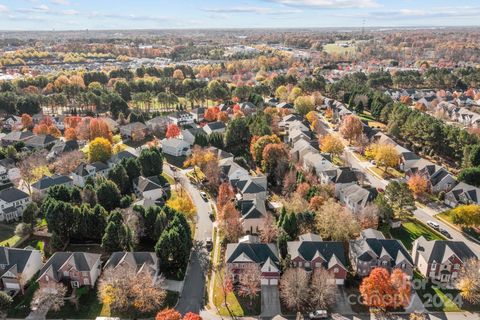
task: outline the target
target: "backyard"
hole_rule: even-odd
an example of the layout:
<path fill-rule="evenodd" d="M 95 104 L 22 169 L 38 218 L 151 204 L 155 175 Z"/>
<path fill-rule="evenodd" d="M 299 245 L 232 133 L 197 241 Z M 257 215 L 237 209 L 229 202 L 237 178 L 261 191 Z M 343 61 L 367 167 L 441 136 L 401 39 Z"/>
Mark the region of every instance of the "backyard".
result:
<path fill-rule="evenodd" d="M 390 231 L 391 236 L 401 241 L 408 250 L 412 250 L 413 242 L 421 236 L 425 237 L 428 240 L 444 240 L 445 238 L 441 235 L 421 222 L 415 219 L 410 219 L 402 222 L 402 226 L 398 228 L 392 229 Z"/>

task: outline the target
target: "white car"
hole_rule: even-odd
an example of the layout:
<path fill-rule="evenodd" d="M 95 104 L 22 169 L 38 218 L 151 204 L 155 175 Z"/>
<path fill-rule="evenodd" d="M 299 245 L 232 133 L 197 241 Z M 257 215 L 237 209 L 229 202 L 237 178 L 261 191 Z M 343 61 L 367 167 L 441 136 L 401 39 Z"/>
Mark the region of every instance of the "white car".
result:
<path fill-rule="evenodd" d="M 314 311 L 309 313 L 309 319 L 324 319 L 328 318 L 328 312 L 325 310 L 316 310 Z"/>
<path fill-rule="evenodd" d="M 427 221 L 427 225 L 428 225 L 434 229 L 439 230 L 440 227 L 439 224 L 433 221 L 429 221 L 431 220 Z"/>
<path fill-rule="evenodd" d="M 208 198 L 206 193 L 202 191 L 201 190 L 200 194 L 204 201 L 208 202 Z"/>

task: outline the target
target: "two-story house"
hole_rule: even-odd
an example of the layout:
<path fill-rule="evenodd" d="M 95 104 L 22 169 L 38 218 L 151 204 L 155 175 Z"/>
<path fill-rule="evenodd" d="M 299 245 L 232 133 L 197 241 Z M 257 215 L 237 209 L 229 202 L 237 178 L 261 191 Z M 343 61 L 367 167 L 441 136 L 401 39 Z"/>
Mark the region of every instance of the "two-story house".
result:
<path fill-rule="evenodd" d="M 238 243 L 228 243 L 226 249 L 225 258 L 227 266 L 233 274 L 235 282 L 237 281 L 240 274 L 250 264 L 257 264 L 261 269 L 261 285 L 277 285 L 280 277 L 280 265 L 277 247 L 273 244 L 258 243 L 252 240 L 252 237 L 247 236 Z"/>
<path fill-rule="evenodd" d="M 480 188 L 467 184 L 463 182 L 459 182 L 453 189 L 446 193 L 444 202 L 451 207 L 454 207 L 460 204 L 480 204 Z"/>
<path fill-rule="evenodd" d="M 175 138 L 166 139 L 168 138 L 166 138 L 161 140 L 161 145 L 163 153 L 176 157 L 188 156 L 192 153 L 191 152 L 190 144 L 186 141 Z"/>
<path fill-rule="evenodd" d="M 407 250 L 399 240 L 393 239 L 386 239 L 380 231 L 372 229 L 367 229 L 362 231 L 359 239 L 350 241 L 349 252 L 350 260 L 354 271 L 361 277 L 368 276 L 373 268 L 382 267 L 390 271 L 395 268 L 400 269 L 411 278 L 413 274 L 413 262 L 412 258 Z"/>
<path fill-rule="evenodd" d="M 71 177 L 73 181 L 73 184 L 80 187 L 84 187 L 86 180 L 90 177 L 95 177 L 96 175 L 100 175 L 105 176 L 108 172 L 110 168 L 108 165 L 102 162 L 94 162 L 90 164 L 82 162 L 82 163 L 78 165 L 76 169 L 72 172 Z"/>
<path fill-rule="evenodd" d="M 428 241 L 422 236 L 414 241 L 412 251 L 413 262 L 421 274 L 428 279 L 451 285 L 458 278 L 459 272 L 464 264 L 469 259 L 475 259 L 479 258 L 475 254 L 465 243 L 460 241 L 440 240 L 434 240 Z"/>
<path fill-rule="evenodd" d="M 74 288 L 85 286 L 95 287 L 94 286 L 101 272 L 101 267 L 100 254 L 87 253 L 83 252 L 57 252 L 52 255 L 41 269 L 37 280 L 41 286 L 53 282 L 57 283 L 62 282 L 67 282 Z"/>
<path fill-rule="evenodd" d="M 72 186 L 73 184 L 73 179 L 68 176 L 62 175 L 57 175 L 55 174 L 51 176 L 44 176 L 39 180 L 31 185 L 32 189 L 32 191 L 36 192 L 41 195 L 44 195 L 49 188 L 57 185 L 61 185 Z"/>
<path fill-rule="evenodd" d="M 140 122 L 134 122 L 126 125 L 122 126 L 119 128 L 121 136 L 126 139 L 139 140 L 143 139 L 148 133 L 148 129 L 146 125 Z"/>
<path fill-rule="evenodd" d="M 361 212 L 365 207 L 375 199 L 378 193 L 375 188 L 364 188 L 358 185 L 354 184 L 339 190 L 339 200 L 347 206 L 352 212 L 356 214 Z"/>
<path fill-rule="evenodd" d="M 159 262 L 156 253 L 152 252 L 113 252 L 103 268 L 105 270 L 110 268 L 115 270 L 122 267 L 127 268 L 134 270 L 138 273 L 143 272 L 148 272 L 156 279 L 159 274 Z"/>
<path fill-rule="evenodd" d="M 344 188 L 357 183 L 357 177 L 355 172 L 351 168 L 347 167 L 338 168 L 331 170 L 327 170 L 316 174 L 319 174 L 320 178 L 322 184 L 333 184 L 335 188 L 335 196 L 338 198 L 340 194 L 340 190 Z"/>
<path fill-rule="evenodd" d="M 21 291 L 24 287 L 42 267 L 42 255 L 40 251 L 31 249 L 24 249 L 5 247 L 0 247 L 0 289 L 6 291 Z"/>
<path fill-rule="evenodd" d="M 26 206 L 30 201 L 30 196 L 26 193 L 16 188 L 12 187 L 0 191 L 0 221 L 10 221 L 15 220 L 21 217 Z"/>
<path fill-rule="evenodd" d="M 344 246 L 342 242 L 332 241 L 323 241 L 318 235 L 312 234 L 305 234 L 300 236 L 298 241 L 287 242 L 287 251 L 290 257 L 292 267 L 298 267 L 306 269 L 308 271 L 314 270 L 318 268 L 322 268 L 332 273 L 334 284 L 343 285 L 347 275 L 347 261 L 344 252 Z"/>
<path fill-rule="evenodd" d="M 133 183 L 133 187 L 135 194 L 137 197 L 154 201 L 157 204 L 164 204 L 165 198 L 166 198 L 166 194 L 161 184 L 160 180 L 157 176 L 147 177 L 139 176 Z"/>
<path fill-rule="evenodd" d="M 170 121 L 175 124 L 180 126 L 181 125 L 185 125 L 194 123 L 194 117 L 191 112 L 182 111 L 178 111 L 174 113 L 173 113 L 168 116 Z"/>

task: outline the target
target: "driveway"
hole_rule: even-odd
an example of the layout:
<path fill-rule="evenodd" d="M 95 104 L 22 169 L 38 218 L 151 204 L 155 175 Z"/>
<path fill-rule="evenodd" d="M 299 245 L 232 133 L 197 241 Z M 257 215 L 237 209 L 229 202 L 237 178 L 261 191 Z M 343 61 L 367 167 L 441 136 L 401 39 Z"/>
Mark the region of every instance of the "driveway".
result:
<path fill-rule="evenodd" d="M 349 314 L 353 313 L 351 307 L 351 306 L 348 300 L 348 296 L 344 286 L 337 286 L 337 290 L 335 300 L 335 305 L 332 306 L 332 312 L 336 313 L 345 314 Z"/>
<path fill-rule="evenodd" d="M 261 285 L 261 317 L 269 318 L 277 315 L 281 313 L 279 294 L 278 286 L 274 285 Z"/>
<path fill-rule="evenodd" d="M 189 312 L 199 313 L 203 309 L 204 305 L 206 274 L 208 259 L 208 254 L 203 247 L 204 240 L 208 237 L 212 237 L 213 224 L 209 217 L 211 210 L 210 203 L 203 200 L 198 189 L 190 183 L 189 179 L 184 174 L 189 171 L 177 169 L 174 173 L 166 163 L 163 168 L 165 173 L 175 178 L 182 186 L 191 198 L 197 209 L 197 217 L 194 241 L 194 245 L 187 268 L 182 290 L 176 309 L 183 315 Z"/>

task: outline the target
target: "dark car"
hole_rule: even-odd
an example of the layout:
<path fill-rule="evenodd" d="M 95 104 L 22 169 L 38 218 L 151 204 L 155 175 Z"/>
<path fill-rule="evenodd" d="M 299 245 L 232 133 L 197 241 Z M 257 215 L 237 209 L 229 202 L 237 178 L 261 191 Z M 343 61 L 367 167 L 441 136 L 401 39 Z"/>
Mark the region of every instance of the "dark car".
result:
<path fill-rule="evenodd" d="M 451 239 L 452 238 L 448 231 L 444 229 L 440 228 L 439 232 L 443 235 L 449 239 Z"/>
<path fill-rule="evenodd" d="M 206 238 L 205 242 L 205 246 L 208 251 L 210 252 L 213 248 L 213 242 L 211 238 Z"/>

